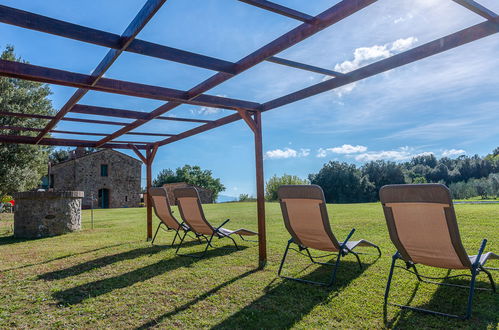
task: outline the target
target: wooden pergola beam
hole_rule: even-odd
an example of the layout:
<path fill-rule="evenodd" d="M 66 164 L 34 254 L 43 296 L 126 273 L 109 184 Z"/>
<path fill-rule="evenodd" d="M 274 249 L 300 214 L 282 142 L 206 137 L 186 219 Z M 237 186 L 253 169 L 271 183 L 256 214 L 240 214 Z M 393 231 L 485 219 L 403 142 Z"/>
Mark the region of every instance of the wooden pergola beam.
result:
<path fill-rule="evenodd" d="M 183 103 L 218 108 L 234 110 L 241 108 L 246 110 L 257 111 L 260 105 L 259 103 L 223 97 L 204 94 L 200 94 L 193 97 L 189 96 L 187 92 L 180 90 L 125 81 L 106 78 L 101 78 L 93 84 L 88 82 L 94 80 L 93 76 L 34 65 L 19 62 L 4 60 L 0 60 L 0 76 L 3 76 L 46 83 L 79 88 L 83 91 L 88 90 L 92 90 L 144 98 Z M 71 109 L 66 107 L 64 113 L 65 114 Z M 62 110 L 57 112 L 62 114 Z M 79 101 L 79 92 L 77 98 Z M 57 118 L 61 117 L 56 115 Z"/>
<path fill-rule="evenodd" d="M 137 111 L 104 107 L 87 105 L 80 104 L 76 104 L 71 110 L 71 112 L 85 114 L 123 118 L 136 119 L 147 119 L 150 113 Z M 156 119 L 174 121 L 190 122 L 199 123 L 208 123 L 212 121 L 210 120 L 196 119 L 177 117 L 160 116 L 155 118 Z"/>
<path fill-rule="evenodd" d="M 87 81 L 91 86 L 95 86 L 109 68 L 129 45 L 137 35 L 166 1 L 167 0 L 147 0 L 147 1 L 139 12 L 121 35 L 119 40 L 120 48 L 116 49 L 110 49 L 91 74 L 91 78 Z M 36 138 L 38 143 L 51 129 L 53 129 L 57 124 L 88 91 L 88 89 L 80 87 L 70 98 L 57 113 L 54 119 L 49 122 L 44 129 Z"/>
<path fill-rule="evenodd" d="M 99 120 L 95 120 L 80 118 L 79 118 L 64 117 L 60 120 L 65 121 L 79 122 L 96 124 L 111 125 L 125 126 L 129 124 L 130 123 L 121 122 L 107 121 Z M 49 120 L 55 118 L 54 116 L 43 115 L 33 114 L 18 113 L 12 112 L 6 112 L 2 111 L 1 110 L 0 115 L 18 117 L 22 118 L 45 119 Z"/>
<path fill-rule="evenodd" d="M 476 2 L 477 1 L 469 0 L 452 0 L 455 2 L 475 13 L 489 20 L 492 20 L 498 17 L 498 14 Z"/>
<path fill-rule="evenodd" d="M 247 4 L 261 8 L 265 10 L 273 12 L 284 16 L 304 22 L 312 23 L 314 17 L 304 13 L 275 3 L 270 1 L 262 0 L 238 0 Z"/>
<path fill-rule="evenodd" d="M 77 135 L 100 136 L 107 136 L 107 133 L 87 132 L 76 131 L 56 130 L 51 130 L 50 133 L 68 134 Z M 44 129 L 40 128 L 35 128 L 16 126 L 0 126 L 0 130 L 26 131 L 40 132 Z M 176 134 L 157 133 L 141 132 L 128 132 L 127 135 L 155 136 L 170 137 Z M 149 143 L 151 142 L 146 142 Z"/>
<path fill-rule="evenodd" d="M 235 64 L 235 74 L 241 73 L 271 57 L 300 42 L 320 31 L 330 26 L 359 11 L 378 0 L 343 0 L 316 16 L 311 23 L 304 23 L 295 28 L 240 60 Z M 110 141 L 127 132 L 134 129 L 147 122 L 179 106 L 182 103 L 176 102 L 169 102 L 154 110 L 148 120 L 138 120 L 122 128 L 109 136 L 99 141 L 97 146 Z M 188 95 L 193 98 L 219 85 L 233 77 L 233 75 L 220 72 L 197 85 L 188 91 Z M 202 127 L 215 125 L 214 122 L 200 126 Z M 241 118 L 238 114 L 236 118 Z"/>
<path fill-rule="evenodd" d="M 121 49 L 122 47 L 120 35 L 115 34 L 59 20 L 6 6 L 0 5 L 0 22 L 20 27 L 63 37 L 115 49 Z M 125 51 L 153 57 L 207 69 L 229 73 L 234 73 L 234 63 L 227 61 L 203 55 L 157 44 L 138 39 L 134 39 L 128 46 Z"/>
<path fill-rule="evenodd" d="M 96 142 L 94 141 L 79 140 L 69 139 L 47 138 L 43 138 L 39 143 L 36 143 L 36 139 L 34 137 L 22 136 L 4 135 L 0 135 L 0 143 L 10 143 L 31 144 L 35 144 L 53 146 L 68 146 L 95 147 Z M 125 149 L 130 149 L 129 144 L 107 143 L 99 147 L 102 148 Z M 137 148 L 142 149 L 146 149 L 148 145 L 136 145 Z"/>
<path fill-rule="evenodd" d="M 273 56 L 274 57 L 269 57 L 266 61 L 282 65 L 299 69 L 316 73 L 330 76 L 335 77 L 343 75 L 342 73 L 331 70 L 318 67 L 294 61 Z"/>

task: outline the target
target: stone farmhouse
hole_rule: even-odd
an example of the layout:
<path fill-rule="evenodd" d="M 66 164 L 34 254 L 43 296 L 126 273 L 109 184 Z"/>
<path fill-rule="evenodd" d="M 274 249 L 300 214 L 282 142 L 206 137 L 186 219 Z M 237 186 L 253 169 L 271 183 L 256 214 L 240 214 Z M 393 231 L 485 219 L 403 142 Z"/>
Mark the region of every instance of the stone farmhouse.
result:
<path fill-rule="evenodd" d="M 73 152 L 71 159 L 51 166 L 50 177 L 51 187 L 56 191 L 67 191 L 71 190 L 80 191 L 84 191 L 83 208 L 90 208 L 91 204 L 91 196 L 94 196 L 93 208 L 111 208 L 134 207 L 140 206 L 141 179 L 141 170 L 142 162 L 123 153 L 110 149 L 106 149 L 91 153 L 85 154 L 82 149 L 78 149 Z"/>

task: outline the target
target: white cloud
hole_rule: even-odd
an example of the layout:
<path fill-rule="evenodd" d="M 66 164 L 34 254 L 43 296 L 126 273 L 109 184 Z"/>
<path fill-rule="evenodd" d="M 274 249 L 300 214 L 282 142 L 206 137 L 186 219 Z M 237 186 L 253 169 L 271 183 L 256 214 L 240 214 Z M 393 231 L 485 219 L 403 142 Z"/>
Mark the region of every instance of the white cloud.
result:
<path fill-rule="evenodd" d="M 350 61 L 348 60 L 335 65 L 334 70 L 343 73 L 347 73 L 355 70 L 372 62 L 387 58 L 393 55 L 404 51 L 412 47 L 418 40 L 416 37 L 409 37 L 404 39 L 398 39 L 391 43 L 388 43 L 384 45 L 376 45 L 369 47 L 364 47 L 356 48 L 353 53 L 354 58 Z M 356 87 L 356 83 L 353 83 L 339 88 L 334 91 L 339 97 L 350 92 Z M 325 76 L 322 81 L 330 79 L 332 78 L 329 76 Z"/>
<path fill-rule="evenodd" d="M 457 156 L 461 155 L 466 154 L 465 150 L 461 149 L 450 149 L 448 150 L 444 150 L 442 153 L 442 157 L 448 157 Z"/>
<path fill-rule="evenodd" d="M 367 151 L 367 147 L 359 145 L 355 146 L 349 144 L 345 144 L 339 147 L 327 148 L 320 148 L 318 149 L 316 157 L 321 158 L 322 158 L 326 157 L 328 153 L 343 154 L 347 154 L 358 153 Z"/>
<path fill-rule="evenodd" d="M 403 39 L 399 39 L 393 42 L 391 47 L 390 50 L 392 52 L 402 52 L 411 48 L 418 40 L 416 37 L 411 37 Z"/>
<path fill-rule="evenodd" d="M 363 153 L 355 156 L 355 160 L 362 162 L 366 162 L 380 160 L 382 159 L 385 160 L 401 161 L 410 159 L 417 156 L 427 155 L 434 154 L 431 152 L 427 152 L 417 153 L 413 153 L 414 149 L 407 146 L 406 147 L 402 147 L 397 150 L 379 151 L 375 151 Z"/>
<path fill-rule="evenodd" d="M 266 159 L 283 159 L 290 158 L 307 157 L 310 153 L 310 149 L 303 149 L 303 148 L 297 151 L 297 150 L 289 148 L 285 148 L 283 149 L 278 149 L 266 151 L 264 157 Z"/>
<path fill-rule="evenodd" d="M 194 115 L 210 115 L 222 113 L 227 111 L 225 109 L 202 106 L 201 108 L 195 109 L 191 109 L 190 112 Z M 219 94 L 215 96 L 222 97 L 227 97 L 227 95 Z"/>

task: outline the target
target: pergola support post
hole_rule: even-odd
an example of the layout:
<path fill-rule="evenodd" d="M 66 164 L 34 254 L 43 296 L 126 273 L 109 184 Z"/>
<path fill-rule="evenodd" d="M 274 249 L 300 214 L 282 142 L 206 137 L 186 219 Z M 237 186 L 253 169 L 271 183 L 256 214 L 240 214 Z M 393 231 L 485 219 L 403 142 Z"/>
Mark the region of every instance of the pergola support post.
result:
<path fill-rule="evenodd" d="M 258 232 L 259 250 L 259 268 L 261 269 L 265 267 L 267 259 L 266 242 L 265 206 L 264 187 L 263 149 L 262 142 L 262 130 L 261 113 L 257 111 L 254 115 L 255 130 L 254 131 L 256 175 L 256 183 L 257 205 Z"/>
<path fill-rule="evenodd" d="M 265 266 L 267 261 L 266 240 L 265 206 L 264 185 L 263 155 L 262 136 L 262 129 L 261 112 L 254 112 L 254 113 L 240 109 L 237 110 L 240 116 L 254 133 L 255 157 L 256 181 L 257 207 L 258 236 L 259 254 L 259 269 L 263 269 Z"/>
<path fill-rule="evenodd" d="M 147 241 L 150 241 L 152 238 L 152 201 L 149 194 L 149 190 L 152 185 L 152 164 L 154 160 L 157 150 L 159 146 L 156 143 L 154 146 L 146 148 L 146 156 L 144 156 L 136 146 L 132 144 L 129 145 L 136 155 L 139 157 L 146 167 L 146 198 L 145 202 L 146 206 L 146 213 L 147 235 Z"/>
<path fill-rule="evenodd" d="M 147 230 L 147 241 L 152 240 L 152 200 L 150 196 L 149 191 L 152 185 L 152 166 L 158 147 L 157 143 L 151 148 L 146 149 L 146 161 L 147 159 L 146 168 L 146 175 L 147 205 L 146 209 L 147 215 L 146 214 Z"/>

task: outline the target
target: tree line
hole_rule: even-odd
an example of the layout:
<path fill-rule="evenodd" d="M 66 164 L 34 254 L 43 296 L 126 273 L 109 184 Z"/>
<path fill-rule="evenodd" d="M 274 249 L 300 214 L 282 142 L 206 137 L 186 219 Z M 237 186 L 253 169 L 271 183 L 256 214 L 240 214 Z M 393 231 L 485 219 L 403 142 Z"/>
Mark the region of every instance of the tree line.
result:
<path fill-rule="evenodd" d="M 322 187 L 327 202 L 334 203 L 370 202 L 379 201 L 378 192 L 381 187 L 388 184 L 419 183 L 441 183 L 447 185 L 450 189 L 454 198 L 461 199 L 478 196 L 485 198 L 499 196 L 499 147 L 484 157 L 477 155 L 469 157 L 464 155 L 454 159 L 447 157 L 437 158 L 432 154 L 416 156 L 409 161 L 400 163 L 382 160 L 372 161 L 358 167 L 354 164 L 344 162 L 330 161 L 321 168 L 318 173 L 309 174 L 308 181 L 294 176 L 286 175 L 279 177 L 274 176 L 267 182 L 266 191 L 266 197 L 268 201 L 277 200 L 277 188 L 283 184 L 316 184 Z"/>

